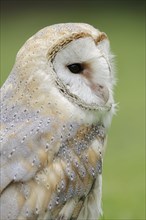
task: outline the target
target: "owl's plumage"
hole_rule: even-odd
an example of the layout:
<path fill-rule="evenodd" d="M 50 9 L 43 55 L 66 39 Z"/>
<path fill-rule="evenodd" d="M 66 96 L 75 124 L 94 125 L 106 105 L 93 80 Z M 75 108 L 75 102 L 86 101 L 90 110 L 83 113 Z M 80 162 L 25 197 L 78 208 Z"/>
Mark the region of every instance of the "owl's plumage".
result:
<path fill-rule="evenodd" d="M 112 57 L 110 50 L 109 42 L 105 33 L 103 33 L 87 24 L 68 23 L 49 26 L 43 29 L 37 33 L 27 41 L 17 54 L 16 61 L 11 73 L 1 89 L 1 162 L 1 189 L 1 220 L 14 219 L 22 220 L 27 219 L 52 219 L 64 220 L 75 219 L 96 219 L 100 216 L 101 212 L 102 163 L 104 146 L 108 130 L 114 111 L 113 87 L 115 82 L 115 77 L 113 72 Z"/>

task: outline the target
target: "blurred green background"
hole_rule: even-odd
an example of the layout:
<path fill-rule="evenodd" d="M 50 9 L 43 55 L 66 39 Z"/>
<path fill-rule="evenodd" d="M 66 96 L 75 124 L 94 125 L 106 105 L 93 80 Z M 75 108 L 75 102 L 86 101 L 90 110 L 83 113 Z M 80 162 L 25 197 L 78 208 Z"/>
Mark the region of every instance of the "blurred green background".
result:
<path fill-rule="evenodd" d="M 142 220 L 146 219 L 145 212 L 145 140 L 145 51 L 145 1 L 141 0 L 118 0 L 113 1 L 109 0 L 105 1 L 83 0 L 60 1 L 54 0 L 27 1 L 15 0 L 1 0 L 1 84 L 5 81 L 15 61 L 16 54 L 19 49 L 27 39 L 40 29 L 51 24 L 65 22 L 84 22 L 89 23 L 107 33 L 111 43 L 112 50 L 116 56 L 116 65 L 118 82 L 115 91 L 115 98 L 119 105 L 119 109 L 114 119 L 109 133 L 108 144 L 104 160 L 103 175 L 103 205 L 104 215 L 102 219 L 109 220 Z"/>

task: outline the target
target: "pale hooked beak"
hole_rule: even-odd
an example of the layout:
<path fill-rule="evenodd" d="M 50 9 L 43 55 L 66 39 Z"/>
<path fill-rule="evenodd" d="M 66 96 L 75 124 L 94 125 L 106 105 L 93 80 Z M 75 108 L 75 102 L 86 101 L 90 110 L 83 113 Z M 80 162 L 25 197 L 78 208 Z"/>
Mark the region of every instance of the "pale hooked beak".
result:
<path fill-rule="evenodd" d="M 109 91 L 107 87 L 103 85 L 97 84 L 95 85 L 93 85 L 91 89 L 94 91 L 95 95 L 96 95 L 103 100 L 104 104 L 106 104 L 109 98 Z"/>

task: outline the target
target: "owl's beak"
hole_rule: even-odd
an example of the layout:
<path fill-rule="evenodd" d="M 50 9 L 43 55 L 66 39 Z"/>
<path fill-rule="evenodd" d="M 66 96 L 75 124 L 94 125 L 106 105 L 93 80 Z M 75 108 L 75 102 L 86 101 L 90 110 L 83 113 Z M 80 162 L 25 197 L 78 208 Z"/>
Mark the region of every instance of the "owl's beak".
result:
<path fill-rule="evenodd" d="M 109 98 L 109 91 L 107 87 L 103 85 L 97 84 L 93 84 L 93 82 L 91 86 L 90 86 L 92 91 L 93 91 L 95 95 L 102 99 L 103 103 L 106 104 Z"/>
<path fill-rule="evenodd" d="M 109 92 L 108 88 L 104 85 L 93 82 L 92 76 L 90 68 L 86 67 L 86 69 L 84 69 L 83 74 L 83 76 L 87 79 L 87 83 L 88 85 L 96 96 L 100 98 L 104 104 L 106 104 L 109 98 Z"/>

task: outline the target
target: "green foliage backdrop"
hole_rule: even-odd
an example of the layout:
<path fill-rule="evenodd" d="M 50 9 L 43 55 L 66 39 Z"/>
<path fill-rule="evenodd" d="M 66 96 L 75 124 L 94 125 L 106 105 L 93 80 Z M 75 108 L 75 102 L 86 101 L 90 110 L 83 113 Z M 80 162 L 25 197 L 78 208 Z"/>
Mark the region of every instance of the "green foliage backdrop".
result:
<path fill-rule="evenodd" d="M 115 91 L 115 98 L 119 105 L 119 109 L 116 116 L 114 117 L 108 139 L 108 144 L 104 159 L 103 176 L 103 207 L 105 220 L 142 220 L 146 219 L 145 212 L 145 151 L 144 147 L 145 141 L 144 137 L 145 133 L 145 51 L 145 23 L 144 0 L 137 1 L 123 0 L 112 1 L 110 0 L 96 1 L 92 0 L 86 1 L 77 0 L 73 1 L 65 1 L 49 0 L 35 1 L 1 0 L 1 17 L 1 84 L 5 81 L 14 63 L 16 54 L 19 49 L 28 38 L 40 29 L 51 24 L 65 22 L 84 22 L 89 23 L 108 34 L 111 44 L 112 50 L 116 56 L 116 65 L 118 82 Z"/>

